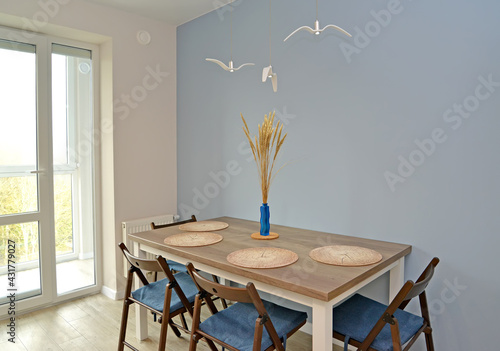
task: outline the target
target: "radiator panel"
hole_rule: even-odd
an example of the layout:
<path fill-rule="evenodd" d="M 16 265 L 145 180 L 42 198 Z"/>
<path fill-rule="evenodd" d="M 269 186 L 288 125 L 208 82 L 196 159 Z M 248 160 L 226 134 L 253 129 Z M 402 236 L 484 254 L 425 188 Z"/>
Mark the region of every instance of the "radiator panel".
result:
<path fill-rule="evenodd" d="M 133 244 L 128 238 L 128 234 L 132 234 L 141 232 L 151 230 L 151 221 L 158 225 L 166 224 L 171 223 L 178 220 L 179 216 L 177 215 L 168 214 L 166 215 L 155 216 L 132 220 L 122 222 L 122 240 L 127 246 L 132 253 L 133 249 Z M 129 267 L 129 264 L 125 258 L 123 258 L 123 264 L 124 268 L 123 271 L 125 277 Z M 155 259 L 155 256 L 147 252 L 146 258 L 151 259 Z"/>

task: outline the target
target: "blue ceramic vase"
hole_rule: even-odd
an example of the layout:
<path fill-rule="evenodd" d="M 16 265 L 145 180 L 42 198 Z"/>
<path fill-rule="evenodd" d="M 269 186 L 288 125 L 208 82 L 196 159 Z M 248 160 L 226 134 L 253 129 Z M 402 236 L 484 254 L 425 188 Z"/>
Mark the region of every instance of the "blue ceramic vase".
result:
<path fill-rule="evenodd" d="M 260 221 L 261 226 L 260 229 L 260 235 L 264 236 L 268 236 L 269 235 L 270 227 L 270 221 L 269 223 L 270 218 L 270 214 L 269 207 L 267 203 L 263 203 L 260 209 L 261 216 Z"/>

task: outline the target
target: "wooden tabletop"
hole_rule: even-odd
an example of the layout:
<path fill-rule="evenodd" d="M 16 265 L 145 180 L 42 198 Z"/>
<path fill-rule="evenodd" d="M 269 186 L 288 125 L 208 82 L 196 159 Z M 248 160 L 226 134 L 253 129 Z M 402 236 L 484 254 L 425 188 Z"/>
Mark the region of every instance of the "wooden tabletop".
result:
<path fill-rule="evenodd" d="M 303 295 L 325 301 L 329 301 L 364 280 L 390 265 L 411 252 L 411 246 L 407 245 L 301 229 L 276 225 L 272 225 L 272 230 L 280 235 L 279 239 L 269 241 L 251 239 L 249 235 L 260 230 L 260 223 L 246 220 L 228 217 L 220 217 L 212 220 L 225 222 L 229 224 L 228 228 L 215 232 L 225 237 L 222 241 L 214 245 L 199 247 L 176 247 L 164 245 L 164 238 L 183 232 L 176 226 L 132 234 L 128 234 L 130 239 L 165 252 L 166 259 L 170 253 L 242 276 L 247 277 L 249 281 L 258 281 L 299 293 Z M 299 258 L 297 262 L 287 267 L 271 269 L 253 269 L 238 267 L 231 264 L 226 260 L 227 255 L 237 250 L 251 247 L 274 247 L 288 249 L 298 254 Z M 317 262 L 309 257 L 309 253 L 312 249 L 331 245 L 348 245 L 364 247 L 378 251 L 384 257 L 381 261 L 372 265 L 357 267 L 334 266 Z"/>

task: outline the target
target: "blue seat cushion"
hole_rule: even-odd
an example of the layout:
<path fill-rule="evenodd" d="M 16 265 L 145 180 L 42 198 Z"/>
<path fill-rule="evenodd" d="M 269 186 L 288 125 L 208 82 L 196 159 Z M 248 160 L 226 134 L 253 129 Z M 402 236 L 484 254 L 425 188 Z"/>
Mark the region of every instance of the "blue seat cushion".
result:
<path fill-rule="evenodd" d="M 333 328 L 335 332 L 342 334 L 358 341 L 362 342 L 385 311 L 387 306 L 358 294 L 356 294 L 349 299 L 333 309 Z M 410 340 L 423 325 L 425 320 L 421 317 L 399 309 L 394 313 L 394 317 L 398 320 L 400 332 L 401 343 L 404 344 Z M 387 323 L 370 346 L 379 351 L 393 351 L 390 327 Z"/>
<path fill-rule="evenodd" d="M 187 273 L 187 268 L 185 265 L 172 260 L 167 260 L 167 263 L 170 269 L 177 272 L 183 272 Z"/>
<path fill-rule="evenodd" d="M 251 351 L 253 348 L 253 343 L 255 327 L 255 322 L 258 317 L 258 313 L 254 305 L 250 303 L 236 303 L 210 317 L 200 324 L 199 328 L 204 332 L 242 351 Z M 296 327 L 306 320 L 307 316 L 306 312 L 301 312 L 277 305 L 267 301 L 263 301 L 264 305 L 275 328 L 279 337 L 281 338 L 286 335 Z M 272 341 L 267 331 L 264 326 L 261 347 L 262 351 L 272 345 Z"/>
<path fill-rule="evenodd" d="M 151 283 L 140 288 L 132 292 L 132 297 L 138 301 L 163 313 L 165 293 L 166 286 L 169 282 L 167 278 Z M 179 272 L 174 275 L 177 282 L 188 300 L 191 304 L 194 300 L 198 290 L 191 277 L 187 273 Z M 174 288 L 172 290 L 172 294 L 170 306 L 170 313 L 174 312 L 183 307 L 183 305 Z"/>

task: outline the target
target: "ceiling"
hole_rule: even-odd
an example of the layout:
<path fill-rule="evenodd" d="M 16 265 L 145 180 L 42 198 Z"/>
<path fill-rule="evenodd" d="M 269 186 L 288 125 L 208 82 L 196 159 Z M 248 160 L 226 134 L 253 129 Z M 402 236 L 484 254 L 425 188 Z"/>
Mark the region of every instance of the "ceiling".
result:
<path fill-rule="evenodd" d="M 235 0 L 85 0 L 85 1 L 115 8 L 141 15 L 147 17 L 163 21 L 176 26 L 187 22 L 191 20 L 214 10 L 226 4 L 233 2 Z"/>

